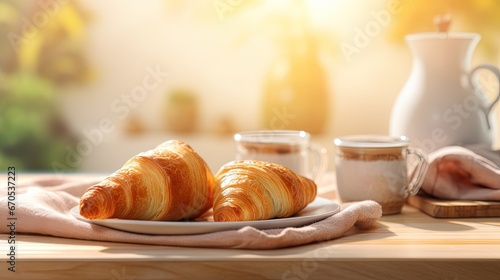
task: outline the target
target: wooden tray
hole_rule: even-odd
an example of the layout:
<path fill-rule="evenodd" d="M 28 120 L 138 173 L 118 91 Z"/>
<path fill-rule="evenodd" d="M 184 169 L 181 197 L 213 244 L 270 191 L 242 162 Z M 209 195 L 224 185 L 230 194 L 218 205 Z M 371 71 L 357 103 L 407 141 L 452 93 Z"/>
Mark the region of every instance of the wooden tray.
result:
<path fill-rule="evenodd" d="M 420 193 L 415 196 L 410 196 L 407 200 L 408 204 L 417 208 L 429 215 L 436 218 L 460 218 L 483 217 L 500 217 L 500 202 L 492 201 L 453 200 L 447 200 L 431 197 L 425 194 Z"/>

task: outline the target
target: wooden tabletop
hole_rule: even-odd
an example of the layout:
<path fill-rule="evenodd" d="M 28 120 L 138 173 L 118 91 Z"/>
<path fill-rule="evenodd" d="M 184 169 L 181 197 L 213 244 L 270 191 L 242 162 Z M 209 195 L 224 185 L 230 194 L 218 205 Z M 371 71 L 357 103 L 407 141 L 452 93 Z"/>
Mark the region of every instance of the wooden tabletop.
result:
<path fill-rule="evenodd" d="M 18 251 L 17 272 L 8 272 L 5 261 L 0 275 L 20 277 L 3 279 L 188 279 L 220 279 L 223 275 L 231 279 L 396 279 L 498 279 L 500 272 L 500 220 L 496 218 L 454 219 L 445 220 L 432 218 L 411 207 L 405 207 L 402 214 L 382 217 L 378 227 L 368 231 L 356 232 L 336 240 L 303 246 L 277 250 L 246 250 L 189 248 L 98 242 L 21 234 L 17 236 Z M 7 236 L 2 234 L 2 240 L 7 240 Z"/>
<path fill-rule="evenodd" d="M 209 249 L 144 245 L 78 240 L 44 236 L 17 234 L 16 239 L 17 251 L 16 272 L 8 272 L 8 253 L 7 235 L 1 235 L 2 242 L 0 279 L 220 279 L 406 279 L 500 279 L 500 218 L 435 219 L 407 205 L 401 214 L 382 217 L 376 228 L 364 231 L 353 231 L 340 239 L 303 246 L 274 250 Z"/>

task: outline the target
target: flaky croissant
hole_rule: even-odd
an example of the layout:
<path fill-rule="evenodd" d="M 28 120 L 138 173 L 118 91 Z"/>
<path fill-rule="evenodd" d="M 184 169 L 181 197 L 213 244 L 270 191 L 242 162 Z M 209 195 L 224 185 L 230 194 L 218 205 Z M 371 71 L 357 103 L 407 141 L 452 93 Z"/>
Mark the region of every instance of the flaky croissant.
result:
<path fill-rule="evenodd" d="M 214 216 L 214 221 L 239 221 L 260 220 L 289 217 L 299 212 L 315 199 L 317 191 L 316 184 L 311 180 L 296 174 L 288 168 L 278 164 L 254 160 L 231 161 L 220 168 L 215 177 L 214 204 L 213 208 Z"/>
<path fill-rule="evenodd" d="M 193 219 L 201 215 L 211 207 L 213 199 L 214 179 L 213 175 L 204 161 L 188 144 L 178 140 L 171 140 L 161 144 L 152 150 L 138 154 L 125 163 L 122 168 L 115 172 L 98 184 L 90 187 L 80 199 L 80 215 L 88 219 L 120 218 L 125 219 L 173 221 Z"/>

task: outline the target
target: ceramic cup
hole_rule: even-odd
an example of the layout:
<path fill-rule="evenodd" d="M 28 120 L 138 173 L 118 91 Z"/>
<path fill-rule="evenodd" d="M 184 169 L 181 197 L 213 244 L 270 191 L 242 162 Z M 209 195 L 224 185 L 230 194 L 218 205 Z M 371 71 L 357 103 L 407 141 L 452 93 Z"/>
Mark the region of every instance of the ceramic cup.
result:
<path fill-rule="evenodd" d="M 335 165 L 338 194 L 342 202 L 348 202 L 366 200 L 373 200 L 381 204 L 384 215 L 400 213 L 408 195 L 415 195 L 419 190 L 428 167 L 427 153 L 419 149 L 410 147 L 410 141 L 405 137 L 393 137 L 377 135 L 354 135 L 334 139 L 335 150 Z"/>
<path fill-rule="evenodd" d="M 289 168 L 296 173 L 313 180 L 318 183 L 328 166 L 328 153 L 326 148 L 310 141 L 311 135 L 305 131 L 291 130 L 260 130 L 256 131 L 250 131 L 235 133 L 234 140 L 236 145 L 235 160 L 243 160 L 250 159 L 266 161 L 280 164 Z"/>

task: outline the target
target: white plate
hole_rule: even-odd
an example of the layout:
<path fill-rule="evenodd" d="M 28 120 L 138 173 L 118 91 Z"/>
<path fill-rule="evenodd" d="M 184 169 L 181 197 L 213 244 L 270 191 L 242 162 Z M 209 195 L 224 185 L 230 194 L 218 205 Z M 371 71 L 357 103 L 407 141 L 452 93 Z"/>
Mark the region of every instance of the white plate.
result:
<path fill-rule="evenodd" d="M 251 226 L 260 229 L 265 229 L 291 227 L 303 226 L 326 218 L 340 211 L 340 206 L 333 201 L 318 197 L 294 217 L 265 220 L 230 222 L 214 222 L 210 213 L 208 213 L 202 217 L 194 221 L 178 221 L 174 222 L 168 221 L 151 221 L 137 220 L 115 219 L 102 219 L 90 220 L 83 217 L 79 214 L 79 207 L 76 206 L 71 209 L 71 214 L 79 220 L 119 230 L 137 233 L 159 235 L 178 235 L 197 234 L 240 229 L 246 226 Z"/>

